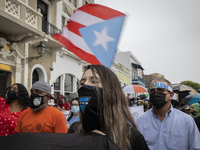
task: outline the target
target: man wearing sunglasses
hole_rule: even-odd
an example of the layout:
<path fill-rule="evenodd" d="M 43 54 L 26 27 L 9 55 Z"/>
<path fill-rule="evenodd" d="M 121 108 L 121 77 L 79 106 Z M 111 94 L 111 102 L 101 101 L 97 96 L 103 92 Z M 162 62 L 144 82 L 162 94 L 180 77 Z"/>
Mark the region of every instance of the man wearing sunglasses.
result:
<path fill-rule="evenodd" d="M 165 79 L 156 79 L 152 81 L 150 88 L 150 101 L 153 106 L 152 108 L 136 119 L 136 123 L 140 131 L 143 135 L 145 139 L 150 150 L 167 150 L 171 149 L 178 150 L 200 150 L 200 134 L 196 125 L 193 119 L 188 115 L 178 110 L 173 108 L 171 104 L 171 100 L 174 94 L 173 92 L 171 83 Z"/>

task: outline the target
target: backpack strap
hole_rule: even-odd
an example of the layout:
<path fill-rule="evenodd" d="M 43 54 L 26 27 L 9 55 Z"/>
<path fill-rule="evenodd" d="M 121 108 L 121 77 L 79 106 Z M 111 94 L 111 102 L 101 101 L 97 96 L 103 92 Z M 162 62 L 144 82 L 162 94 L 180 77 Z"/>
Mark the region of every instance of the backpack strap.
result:
<path fill-rule="evenodd" d="M 71 114 L 67 120 L 69 122 L 73 116 L 73 113 L 71 113 Z"/>

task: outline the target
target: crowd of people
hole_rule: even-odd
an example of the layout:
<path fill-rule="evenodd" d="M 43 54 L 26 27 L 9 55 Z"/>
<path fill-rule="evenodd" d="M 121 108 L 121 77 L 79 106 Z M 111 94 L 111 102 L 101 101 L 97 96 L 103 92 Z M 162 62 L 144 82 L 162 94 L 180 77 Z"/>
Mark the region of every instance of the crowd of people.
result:
<path fill-rule="evenodd" d="M 180 103 L 176 103 L 174 106 L 173 103 L 171 103 L 173 108 L 177 108 L 176 109 L 181 111 L 191 116 L 194 120 L 200 132 L 200 100 L 199 103 L 194 103 L 190 105 L 182 101 Z M 127 98 L 129 102 L 129 107 L 132 107 L 143 106 L 144 110 L 144 112 L 145 112 L 153 107 L 152 106 L 152 105 L 149 98 L 151 97 L 147 96 L 149 97 L 143 96 L 144 95 L 143 93 L 141 98 L 139 94 L 139 97 L 128 98 L 130 97 L 128 95 Z"/>
<path fill-rule="evenodd" d="M 115 145 L 113 149 L 132 150 L 145 150 L 149 149 L 154 150 L 169 150 L 173 149 L 180 150 L 200 150 L 200 133 L 197 127 L 200 115 L 200 108 L 199 104 L 194 104 L 190 106 L 185 105 L 179 110 L 173 107 L 171 101 L 174 94 L 173 92 L 171 83 L 165 79 L 156 79 L 152 81 L 149 93 L 150 94 L 149 98 L 128 98 L 123 92 L 119 81 L 116 75 L 109 69 L 101 65 L 89 65 L 83 74 L 80 82 L 80 86 L 77 92 L 69 94 L 66 98 L 63 94 L 58 95 L 55 106 L 49 106 L 48 101 L 55 98 L 51 94 L 51 87 L 46 81 L 37 81 L 31 86 L 30 97 L 25 87 L 21 84 L 16 83 L 14 84 L 6 90 L 5 97 L 0 98 L 0 136 L 7 136 L 12 134 L 31 133 L 65 133 L 69 134 L 78 133 L 83 134 L 86 136 L 94 137 L 91 142 L 99 142 L 106 145 L 104 149 L 109 149 L 108 143 L 102 142 L 105 140 L 98 140 L 100 139 L 105 139 Z M 129 110 L 129 107 L 135 107 L 143 105 L 145 113 L 134 120 Z M 69 115 L 67 117 L 63 114 L 63 110 L 69 111 Z M 95 141 L 95 137 L 99 137 L 97 141 Z"/>
<path fill-rule="evenodd" d="M 129 102 L 129 107 L 143 106 L 144 108 L 144 112 L 145 112 L 151 108 L 152 106 L 148 98 L 149 97 L 144 96 L 146 97 L 140 98 L 142 97 L 135 97 L 131 98 L 127 97 L 127 98 Z M 142 95 L 144 95 L 143 93 Z"/>

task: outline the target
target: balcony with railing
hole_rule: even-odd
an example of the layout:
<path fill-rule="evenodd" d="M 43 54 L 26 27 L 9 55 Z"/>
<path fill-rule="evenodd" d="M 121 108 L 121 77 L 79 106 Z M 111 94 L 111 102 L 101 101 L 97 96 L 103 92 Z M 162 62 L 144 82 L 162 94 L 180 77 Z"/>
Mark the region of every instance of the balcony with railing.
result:
<path fill-rule="evenodd" d="M 41 31 L 42 27 L 42 14 L 24 3 L 22 1 L 18 0 L 0 0 L 0 16 L 3 16 L 13 21 L 14 22 L 19 24 L 23 26 L 26 26 L 26 24 L 37 29 Z"/>
<path fill-rule="evenodd" d="M 45 20 L 43 20 L 42 23 L 42 31 L 46 33 L 48 35 L 54 34 L 57 33 L 62 33 L 62 30 L 59 29 L 55 26 L 49 22 Z"/>
<path fill-rule="evenodd" d="M 55 52 L 55 50 L 60 50 L 58 49 L 62 47 L 57 41 L 53 39 L 50 35 L 56 33 L 61 33 L 61 30 L 49 22 L 47 21 L 43 21 L 44 19 L 40 9 L 36 10 L 31 7 L 27 4 L 20 0 L 0 0 L 0 32 L 6 35 L 9 35 L 7 40 L 14 41 L 18 41 L 25 42 L 31 39 L 31 43 L 34 44 L 40 41 L 46 41 L 45 45 L 51 50 Z M 50 36 L 45 36 L 48 35 Z"/>
<path fill-rule="evenodd" d="M 132 63 L 132 68 L 133 66 L 132 73 L 132 84 L 140 85 L 145 86 L 145 82 L 142 78 L 142 70 L 145 70 L 140 66 L 142 65 Z M 136 71 L 133 71 L 134 70 Z"/>
<path fill-rule="evenodd" d="M 132 76 L 132 84 L 140 85 L 145 86 L 145 84 L 144 80 L 140 77 L 137 76 L 137 77 Z"/>

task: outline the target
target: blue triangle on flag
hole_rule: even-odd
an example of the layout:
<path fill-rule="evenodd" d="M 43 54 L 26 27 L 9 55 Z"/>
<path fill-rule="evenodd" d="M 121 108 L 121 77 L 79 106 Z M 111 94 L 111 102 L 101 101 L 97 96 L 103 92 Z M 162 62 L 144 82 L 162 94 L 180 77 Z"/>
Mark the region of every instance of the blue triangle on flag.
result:
<path fill-rule="evenodd" d="M 91 97 L 80 97 L 79 99 L 79 103 L 82 113 L 85 113 L 85 106 L 89 104 L 88 103 Z"/>
<path fill-rule="evenodd" d="M 93 25 L 81 28 L 79 30 L 82 36 L 86 43 L 100 63 L 105 66 L 109 68 L 112 64 L 114 56 L 116 51 L 119 38 L 123 23 L 124 19 L 124 15 L 123 17 L 119 16 L 121 17 L 117 17 L 110 19 L 104 21 Z"/>

